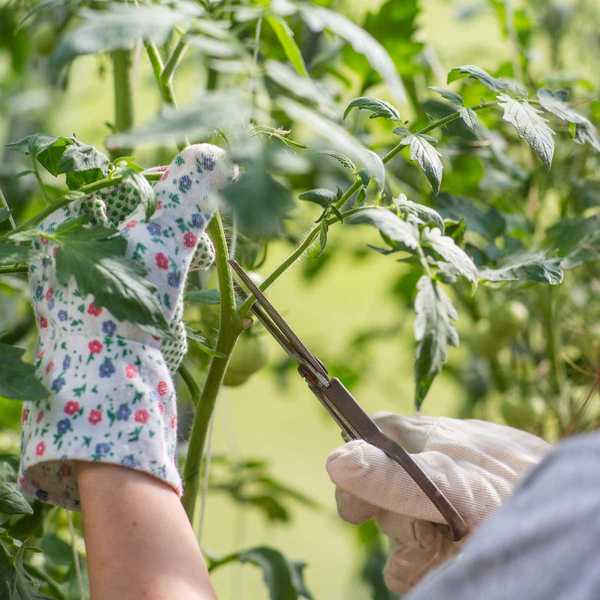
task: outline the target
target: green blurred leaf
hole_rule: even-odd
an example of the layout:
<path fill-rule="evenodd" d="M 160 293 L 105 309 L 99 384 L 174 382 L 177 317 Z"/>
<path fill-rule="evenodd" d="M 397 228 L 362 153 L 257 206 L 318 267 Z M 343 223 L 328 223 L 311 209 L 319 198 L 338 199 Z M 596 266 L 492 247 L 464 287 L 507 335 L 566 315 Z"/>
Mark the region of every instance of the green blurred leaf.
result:
<path fill-rule="evenodd" d="M 554 132 L 548 125 L 547 121 L 542 117 L 540 112 L 532 106 L 526 101 L 522 101 L 516 100 L 502 93 L 498 98 L 499 105 L 503 108 L 503 119 L 514 126 L 519 136 L 525 140 L 540 158 L 548 170 L 550 168 L 554 152 Z"/>
<path fill-rule="evenodd" d="M 219 290 L 215 289 L 204 289 L 200 290 L 193 290 L 186 292 L 185 296 L 185 300 L 191 302 L 202 304 L 215 305 L 220 304 L 220 295 Z"/>
<path fill-rule="evenodd" d="M 42 384 L 38 381 L 34 366 L 21 360 L 25 350 L 6 344 L 0 343 L 0 363 L 3 367 L 0 371 L 0 395 L 10 399 L 26 401 L 29 400 L 41 400 L 48 397 L 48 392 Z"/>
<path fill-rule="evenodd" d="M 457 245 L 453 238 L 442 234 L 439 228 L 427 229 L 423 231 L 422 238 L 423 242 L 431 246 L 432 249 L 455 268 L 457 272 L 472 282 L 476 282 L 478 278 L 478 270 L 474 263 L 468 254 Z"/>
<path fill-rule="evenodd" d="M 481 269 L 479 272 L 480 279 L 494 282 L 505 281 L 522 281 L 539 282 L 554 285 L 562 283 L 564 276 L 561 266 L 561 258 L 550 258 L 542 252 L 528 252 L 503 258 L 499 267 L 494 269 Z"/>
<path fill-rule="evenodd" d="M 215 562 L 211 567 L 211 571 L 225 564 L 236 561 L 255 565 L 261 569 L 264 581 L 268 589 L 270 600 L 297 600 L 301 598 L 313 599 L 304 581 L 303 574 L 304 564 L 288 560 L 282 553 L 268 546 L 259 546 L 248 550 L 235 553 Z"/>
<path fill-rule="evenodd" d="M 385 49 L 372 35 L 351 21 L 341 14 L 325 8 L 304 3 L 300 7 L 300 12 L 310 29 L 317 32 L 327 28 L 351 45 L 356 52 L 365 56 L 374 70 L 378 72 L 387 84 L 395 99 L 401 103 L 406 99 L 402 82 L 397 73 L 394 63 Z"/>
<path fill-rule="evenodd" d="M 443 164 L 441 160 L 441 155 L 433 145 L 424 136 L 416 134 L 412 134 L 402 138 L 401 143 L 409 146 L 410 152 L 410 158 L 418 164 L 423 171 L 432 186 L 434 193 L 438 193 L 441 185 L 443 170 Z"/>
<path fill-rule="evenodd" d="M 281 98 L 279 103 L 288 116 L 309 127 L 318 135 L 326 140 L 336 151 L 349 156 L 351 160 L 363 166 L 371 177 L 376 181 L 378 186 L 383 189 L 385 178 L 385 168 L 381 159 L 377 154 L 366 148 L 355 138 L 344 129 L 335 123 L 291 99 Z"/>
<path fill-rule="evenodd" d="M 426 276 L 422 276 L 417 285 L 417 295 L 415 301 L 415 307 L 416 317 L 414 325 L 414 334 L 417 344 L 415 364 L 415 404 L 418 410 L 421 406 L 434 380 L 446 361 L 449 346 L 459 346 L 459 337 L 453 323 L 458 317 L 457 313 L 450 300 L 440 288 L 438 284 Z"/>
<path fill-rule="evenodd" d="M 410 250 L 416 250 L 419 244 L 418 237 L 418 232 L 413 225 L 400 219 L 396 214 L 384 208 L 370 208 L 361 211 L 347 219 L 347 222 L 354 224 L 362 224 L 366 223 L 374 225 L 380 232 L 384 238 L 396 244 L 400 244 Z"/>
<path fill-rule="evenodd" d="M 352 110 L 354 108 L 361 110 L 365 110 L 371 113 L 369 118 L 372 119 L 380 117 L 393 120 L 400 120 L 401 118 L 396 108 L 392 105 L 378 98 L 365 96 L 353 99 L 348 105 L 344 112 L 343 118 L 345 119 Z"/>
<path fill-rule="evenodd" d="M 161 142 L 182 141 L 189 137 L 196 138 L 209 137 L 219 130 L 238 132 L 246 129 L 250 117 L 251 103 L 244 95 L 236 92 L 208 92 L 188 107 L 178 110 L 165 108 L 158 117 L 128 132 L 119 133 L 108 137 L 106 144 L 109 149 L 130 146 L 135 146 L 152 142 Z"/>
<path fill-rule="evenodd" d="M 318 188 L 316 189 L 312 189 L 299 194 L 299 199 L 317 204 L 324 208 L 328 207 L 331 203 L 335 202 L 338 197 L 336 193 L 330 190 L 322 188 Z"/>
<path fill-rule="evenodd" d="M 583 264 L 597 262 L 600 258 L 600 231 L 596 230 L 583 237 L 574 248 L 561 262 L 561 266 L 565 269 L 571 269 L 579 266 Z"/>
<path fill-rule="evenodd" d="M 17 263 L 26 262 L 28 259 L 30 252 L 30 247 L 28 246 L 13 244 L 9 242 L 0 242 L 0 265 L 9 265 Z"/>
<path fill-rule="evenodd" d="M 175 11 L 163 6 L 141 6 L 109 4 L 106 10 L 97 10 L 83 9 L 80 14 L 84 19 L 83 24 L 68 33 L 61 41 L 51 58 L 51 65 L 54 70 L 58 71 L 80 55 L 108 52 L 119 49 L 133 49 L 138 41 L 143 40 L 163 44 L 176 25 L 189 23 L 190 17 L 201 14 L 201 10 L 194 7 L 191 14 L 187 13 L 194 6 L 190 2 L 186 7 L 186 12 Z"/>
<path fill-rule="evenodd" d="M 13 515 L 28 515 L 33 514 L 33 510 L 16 484 L 12 482 L 4 481 L 0 481 L 0 513 L 3 513 Z"/>
<path fill-rule="evenodd" d="M 73 227 L 73 221 L 68 221 L 52 234 L 59 247 L 56 256 L 56 269 L 57 277 L 61 284 L 67 285 L 71 277 L 74 278 L 80 293 L 84 296 L 90 294 L 94 296 L 94 304 L 107 308 L 117 319 L 131 322 L 154 329 L 166 329 L 167 325 L 159 302 L 156 296 L 156 288 L 145 278 L 146 272 L 143 266 L 125 257 L 127 241 L 111 230 L 101 227 Z"/>
<path fill-rule="evenodd" d="M 447 89 L 434 86 L 429 86 L 431 90 L 437 93 L 452 104 L 462 108 L 464 101 L 461 95 L 452 91 Z"/>
<path fill-rule="evenodd" d="M 284 18 L 276 15 L 269 15 L 265 18 L 277 37 L 287 57 L 298 73 L 304 77 L 309 77 L 301 52 L 296 43 L 293 32 Z"/>

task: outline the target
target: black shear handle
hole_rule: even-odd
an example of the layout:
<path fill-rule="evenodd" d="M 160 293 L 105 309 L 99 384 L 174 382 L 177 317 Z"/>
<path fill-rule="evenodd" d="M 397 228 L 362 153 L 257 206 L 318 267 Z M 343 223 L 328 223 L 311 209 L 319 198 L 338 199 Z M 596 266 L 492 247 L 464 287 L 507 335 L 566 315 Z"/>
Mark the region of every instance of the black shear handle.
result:
<path fill-rule="evenodd" d="M 332 378 L 324 394 L 323 402 L 329 406 L 330 411 L 345 416 L 347 421 L 351 422 L 354 433 L 351 437 L 363 439 L 383 452 L 402 467 L 434 505 L 446 521 L 451 530 L 453 541 L 458 541 L 467 535 L 468 529 L 466 522 L 454 506 L 437 486 L 406 451 L 397 443 L 386 435 L 357 403 L 351 394 L 337 378 Z"/>

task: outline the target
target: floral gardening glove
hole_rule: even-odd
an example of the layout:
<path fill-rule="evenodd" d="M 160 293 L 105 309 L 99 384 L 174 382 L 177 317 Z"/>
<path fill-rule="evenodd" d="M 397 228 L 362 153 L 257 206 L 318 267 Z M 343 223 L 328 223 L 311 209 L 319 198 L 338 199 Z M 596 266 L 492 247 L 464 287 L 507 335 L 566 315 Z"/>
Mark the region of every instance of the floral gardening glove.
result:
<path fill-rule="evenodd" d="M 27 403 L 23 412 L 22 450 L 20 482 L 25 492 L 42 500 L 72 509 L 79 508 L 79 497 L 71 460 L 108 462 L 140 470 L 158 477 L 181 493 L 181 480 L 176 467 L 176 409 L 174 385 L 166 358 L 161 350 L 161 340 L 135 324 L 118 320 L 105 309 L 95 305 L 93 297 L 80 294 L 72 277 L 66 287 L 59 283 L 56 273 L 53 243 L 45 239 L 35 242 L 36 250 L 44 252 L 30 266 L 30 286 L 40 335 L 36 366 L 42 379 L 53 395 L 50 399 Z M 212 193 L 223 186 L 233 175 L 222 149 L 208 144 L 191 146 L 179 153 L 154 188 L 156 210 L 150 219 L 146 219 L 146 207 L 143 202 L 120 227 L 121 234 L 128 240 L 127 255 L 146 268 L 167 322 L 180 323 L 182 308 L 181 300 L 187 274 L 201 237 L 214 209 Z M 81 203 L 77 202 L 49 216 L 39 228 L 51 232 L 67 219 L 81 214 Z M 111 219 L 112 197 L 108 191 L 104 196 L 104 210 L 97 202 L 99 219 Z"/>
<path fill-rule="evenodd" d="M 459 511 L 472 531 L 502 504 L 526 472 L 540 462 L 551 446 L 540 438 L 513 428 L 479 420 L 463 420 L 440 417 L 402 417 L 386 412 L 375 419 L 384 432 L 403 446 Z M 403 469 L 381 451 L 362 440 L 354 440 L 333 451 L 327 459 L 327 470 L 336 487 L 337 510 L 343 519 L 356 524 L 374 518 L 381 530 L 390 540 L 390 552 L 384 571 L 385 584 L 394 592 L 404 593 L 417 583 L 425 574 L 458 552 L 460 544 L 452 541 L 443 517 Z"/>

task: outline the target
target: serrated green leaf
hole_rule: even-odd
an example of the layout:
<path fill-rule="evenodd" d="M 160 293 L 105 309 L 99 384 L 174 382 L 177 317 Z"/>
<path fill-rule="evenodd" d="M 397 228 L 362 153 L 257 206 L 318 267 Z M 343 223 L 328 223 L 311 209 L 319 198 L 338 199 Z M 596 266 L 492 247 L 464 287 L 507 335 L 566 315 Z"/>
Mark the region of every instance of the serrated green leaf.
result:
<path fill-rule="evenodd" d="M 498 101 L 503 110 L 503 119 L 507 122 L 514 126 L 519 136 L 525 140 L 540 158 L 548 170 L 551 166 L 554 150 L 554 132 L 548 125 L 547 121 L 542 117 L 540 112 L 532 106 L 526 101 L 522 101 L 516 100 L 504 94 L 498 95 Z"/>
<path fill-rule="evenodd" d="M 458 317 L 457 313 L 450 300 L 437 284 L 426 276 L 422 276 L 417 284 L 417 295 L 415 301 L 415 308 L 416 316 L 414 326 L 414 334 L 417 344 L 415 363 L 415 403 L 418 410 L 421 406 L 434 379 L 438 375 L 447 359 L 447 355 L 449 346 L 459 346 L 459 337 L 453 323 Z"/>
<path fill-rule="evenodd" d="M 33 514 L 33 510 L 16 484 L 12 482 L 0 481 L 0 513 L 3 513 L 13 515 L 28 515 Z"/>
<path fill-rule="evenodd" d="M 309 77 L 302 54 L 294 38 L 294 34 L 285 19 L 276 15 L 269 15 L 265 18 L 277 37 L 287 57 L 298 73 L 304 77 Z"/>
<path fill-rule="evenodd" d="M 598 152 L 600 152 L 600 140 L 595 126 L 591 122 L 586 120 L 584 123 L 577 123 L 575 126 L 575 142 L 579 144 L 588 144 L 594 148 Z"/>
<path fill-rule="evenodd" d="M 501 265 L 497 268 L 493 269 L 480 269 L 479 274 L 481 280 L 485 280 L 493 282 L 508 281 L 520 281 L 539 282 L 554 285 L 562 283 L 564 276 L 561 266 L 561 258 L 550 258 L 542 252 L 533 252 L 531 253 L 524 253 L 504 258 Z"/>
<path fill-rule="evenodd" d="M 479 120 L 476 113 L 472 109 L 463 107 L 459 109 L 460 118 L 463 122 L 472 132 L 477 133 L 480 131 L 480 125 Z"/>
<path fill-rule="evenodd" d="M 57 166 L 57 172 L 61 174 L 66 174 L 66 180 L 67 184 L 70 189 L 76 189 L 88 183 L 91 183 L 107 175 L 108 171 L 109 161 L 107 157 L 93 146 L 83 143 L 76 139 L 72 139 L 70 144 L 66 146 Z"/>
<path fill-rule="evenodd" d="M 10 143 L 5 146 L 14 151 L 19 152 L 36 157 L 54 144 L 58 139 L 65 139 L 39 133 L 35 133 L 25 137 L 15 142 Z"/>
<path fill-rule="evenodd" d="M 474 263 L 467 253 L 459 247 L 451 237 L 443 235 L 439 228 L 429 229 L 425 228 L 422 234 L 422 240 L 431 246 L 432 249 L 455 268 L 458 272 L 471 282 L 476 282 L 478 279 L 478 270 Z"/>
<path fill-rule="evenodd" d="M 418 164 L 423 171 L 432 186 L 434 193 L 438 193 L 440 189 L 443 172 L 443 164 L 441 160 L 441 155 L 425 136 L 416 134 L 412 134 L 402 138 L 401 143 L 409 146 L 410 152 L 410 158 Z"/>
<path fill-rule="evenodd" d="M 383 189 L 385 180 L 385 168 L 381 159 L 377 154 L 366 148 L 353 136 L 340 126 L 310 109 L 289 98 L 280 98 L 279 103 L 283 110 L 292 118 L 308 126 L 318 135 L 326 140 L 336 151 L 349 156 L 351 160 L 363 166 L 381 189 Z"/>
<path fill-rule="evenodd" d="M 440 95 L 445 99 L 451 103 L 457 106 L 463 106 L 463 99 L 461 95 L 452 91 L 447 89 L 434 86 L 430 86 L 429 90 L 430 89 Z"/>
<path fill-rule="evenodd" d="M 105 11 L 84 9 L 80 13 L 84 20 L 80 26 L 67 34 L 61 41 L 51 58 L 51 65 L 54 70 L 58 71 L 79 56 L 113 51 L 119 49 L 132 49 L 141 39 L 159 44 L 164 43 L 175 26 L 189 22 L 190 16 L 187 12 L 192 6 L 191 2 L 186 7 L 186 12 L 171 10 L 163 6 L 141 6 L 110 4 Z M 200 9 L 193 9 L 196 15 L 200 14 Z"/>
<path fill-rule="evenodd" d="M 366 223 L 374 225 L 385 238 L 396 244 L 401 244 L 402 246 L 411 250 L 416 250 L 419 244 L 418 233 L 414 225 L 402 220 L 394 213 L 384 208 L 368 208 L 348 218 L 347 222 L 351 224 L 362 224 Z"/>
<path fill-rule="evenodd" d="M 310 5 L 309 3 L 303 3 L 300 8 L 300 12 L 309 28 L 314 31 L 321 31 L 327 28 L 351 45 L 357 53 L 364 55 L 374 70 L 378 72 L 386 83 L 395 99 L 402 103 L 405 99 L 404 88 L 393 61 L 383 46 L 369 33 L 339 13 L 322 7 Z"/>
<path fill-rule="evenodd" d="M 127 241 L 111 230 L 100 227 L 68 229 L 68 221 L 53 233 L 53 238 L 59 244 L 56 256 L 56 269 L 57 277 L 61 284 L 67 285 L 72 276 L 75 280 L 80 293 L 94 295 L 94 304 L 108 309 L 117 319 L 131 322 L 154 329 L 166 329 L 167 325 L 159 302 L 156 296 L 156 288 L 146 278 L 146 271 L 143 266 L 125 257 Z"/>
<path fill-rule="evenodd" d="M 498 78 L 492 76 L 484 70 L 474 65 L 464 65 L 453 68 L 449 71 L 447 79 L 448 83 L 461 79 L 465 77 L 469 77 L 478 81 L 493 91 L 498 92 L 507 91 L 522 96 L 527 96 L 527 91 L 520 83 L 509 80 Z"/>
<path fill-rule="evenodd" d="M 318 188 L 309 190 L 300 194 L 298 199 L 318 204 L 324 208 L 328 207 L 331 203 L 335 202 L 338 197 L 336 193 L 330 190 L 322 188 Z"/>
<path fill-rule="evenodd" d="M 400 120 L 401 118 L 396 108 L 392 105 L 378 98 L 365 96 L 356 98 L 349 103 L 344 112 L 343 116 L 344 120 L 352 110 L 354 108 L 361 110 L 365 110 L 371 113 L 369 118 L 372 119 L 380 117 L 393 120 Z"/>
<path fill-rule="evenodd" d="M 34 366 L 21 360 L 25 350 L 9 345 L 0 343 L 0 363 L 3 367 L 0 371 L 0 395 L 13 400 L 31 401 L 42 400 L 48 397 L 48 392 L 44 386 L 38 381 Z"/>
<path fill-rule="evenodd" d="M 425 205 L 408 200 L 405 194 L 401 194 L 398 198 L 394 200 L 397 207 L 402 211 L 411 216 L 420 224 L 431 224 L 440 229 L 444 233 L 444 222 L 442 216 L 435 210 Z"/>

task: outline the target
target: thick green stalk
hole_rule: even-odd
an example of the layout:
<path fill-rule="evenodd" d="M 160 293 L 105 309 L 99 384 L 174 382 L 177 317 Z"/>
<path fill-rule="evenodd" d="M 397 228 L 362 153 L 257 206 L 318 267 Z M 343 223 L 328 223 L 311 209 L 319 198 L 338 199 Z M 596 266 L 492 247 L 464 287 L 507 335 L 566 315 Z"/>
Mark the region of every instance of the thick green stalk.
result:
<path fill-rule="evenodd" d="M 235 297 L 231 272 L 228 262 L 228 249 L 220 213 L 216 212 L 207 228 L 216 250 L 216 263 L 221 300 L 220 326 L 216 349 L 219 355 L 212 358 L 202 392 L 196 403 L 196 410 L 192 425 L 184 471 L 184 493 L 182 502 L 191 523 L 193 521 L 200 481 L 202 457 L 210 423 L 216 400 L 229 360 L 237 339 L 242 330 L 241 320 L 236 313 Z"/>
<path fill-rule="evenodd" d="M 111 57 L 113 68 L 114 100 L 114 132 L 120 132 L 127 131 L 132 128 L 134 121 L 133 94 L 131 83 L 131 51 L 120 49 L 112 52 Z M 132 153 L 132 148 L 124 147 L 112 148 L 110 152 L 112 158 L 129 155 Z"/>

